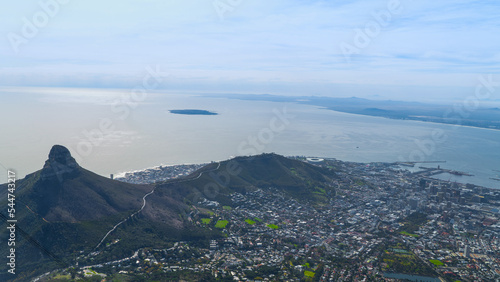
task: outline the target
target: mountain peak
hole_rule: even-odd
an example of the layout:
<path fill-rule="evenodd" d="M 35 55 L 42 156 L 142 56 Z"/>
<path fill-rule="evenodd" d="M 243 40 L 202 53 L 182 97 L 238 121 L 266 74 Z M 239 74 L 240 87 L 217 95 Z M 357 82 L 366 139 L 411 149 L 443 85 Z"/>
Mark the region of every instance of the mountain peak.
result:
<path fill-rule="evenodd" d="M 48 157 L 49 157 L 48 161 L 54 161 L 65 165 L 76 164 L 75 160 L 71 155 L 70 151 L 65 147 L 60 145 L 54 145 L 51 149 Z"/>
<path fill-rule="evenodd" d="M 66 147 L 59 145 L 54 145 L 51 149 L 47 160 L 42 170 L 42 175 L 41 173 L 42 180 L 47 180 L 52 178 L 55 176 L 60 180 L 64 179 L 64 176 L 68 174 L 73 174 L 78 171 L 79 166 L 76 161 L 71 155 L 70 151 Z"/>

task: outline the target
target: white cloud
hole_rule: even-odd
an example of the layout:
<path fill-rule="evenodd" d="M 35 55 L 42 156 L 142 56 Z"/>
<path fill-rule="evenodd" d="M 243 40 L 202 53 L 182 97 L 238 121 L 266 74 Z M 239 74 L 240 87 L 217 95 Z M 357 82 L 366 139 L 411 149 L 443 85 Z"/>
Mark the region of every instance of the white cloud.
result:
<path fill-rule="evenodd" d="M 42 85 L 128 87 L 128 81 L 140 76 L 146 65 L 161 65 L 181 81 L 185 81 L 187 87 L 194 82 L 215 83 L 221 82 L 248 81 L 266 83 L 279 81 L 284 84 L 298 81 L 311 84 L 318 82 L 399 85 L 403 81 L 419 86 L 448 86 L 458 82 L 464 85 L 483 72 L 498 73 L 498 51 L 500 20 L 497 16 L 500 9 L 500 5 L 493 2 L 466 0 L 422 1 L 400 0 L 403 11 L 392 17 L 389 24 L 350 62 L 346 61 L 339 46 L 342 42 L 353 43 L 356 28 L 362 28 L 373 19 L 372 13 L 386 9 L 390 0 L 330 1 L 281 0 L 271 1 L 255 0 L 242 2 L 220 20 L 210 0 L 148 0 L 92 1 L 71 1 L 33 38 L 21 46 L 19 54 L 14 54 L 7 39 L 0 43 L 0 85 Z M 23 23 L 21 17 L 31 18 L 39 8 L 37 3 L 26 3 L 8 2 L 1 12 L 0 34 L 20 33 Z"/>

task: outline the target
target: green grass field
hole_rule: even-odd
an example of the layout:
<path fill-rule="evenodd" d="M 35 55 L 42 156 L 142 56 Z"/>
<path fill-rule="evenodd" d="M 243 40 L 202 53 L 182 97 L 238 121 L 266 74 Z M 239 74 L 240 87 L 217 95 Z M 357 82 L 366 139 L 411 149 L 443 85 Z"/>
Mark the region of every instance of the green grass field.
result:
<path fill-rule="evenodd" d="M 217 228 L 224 229 L 227 225 L 229 222 L 226 220 L 221 220 L 217 221 L 217 222 L 215 226 Z"/>
<path fill-rule="evenodd" d="M 307 277 L 313 278 L 315 275 L 315 273 L 311 271 L 304 271 L 304 275 Z"/>
<path fill-rule="evenodd" d="M 229 206 L 223 206 L 223 209 L 226 210 L 230 210 L 233 209 Z"/>
<path fill-rule="evenodd" d="M 68 280 L 66 281 L 71 281 L 71 275 L 67 274 L 68 275 L 59 274 L 57 275 L 51 279 L 64 281 Z"/>
<path fill-rule="evenodd" d="M 210 224 L 212 219 L 208 218 L 202 218 L 201 221 L 203 224 Z"/>
<path fill-rule="evenodd" d="M 430 262 L 436 266 L 442 266 L 445 264 L 441 262 L 442 261 L 436 260 L 429 260 Z"/>
<path fill-rule="evenodd" d="M 280 228 L 279 227 L 279 226 L 272 224 L 268 224 L 267 227 L 268 227 L 275 230 Z"/>
<path fill-rule="evenodd" d="M 400 234 L 413 237 L 417 238 L 420 236 L 416 234 L 412 234 L 405 231 L 401 231 L 403 232 L 400 232 Z"/>
<path fill-rule="evenodd" d="M 245 222 L 251 225 L 254 225 L 256 222 L 250 219 L 246 219 Z"/>
<path fill-rule="evenodd" d="M 406 250 L 395 248 L 391 248 L 387 251 L 394 252 L 400 254 L 412 254 Z"/>

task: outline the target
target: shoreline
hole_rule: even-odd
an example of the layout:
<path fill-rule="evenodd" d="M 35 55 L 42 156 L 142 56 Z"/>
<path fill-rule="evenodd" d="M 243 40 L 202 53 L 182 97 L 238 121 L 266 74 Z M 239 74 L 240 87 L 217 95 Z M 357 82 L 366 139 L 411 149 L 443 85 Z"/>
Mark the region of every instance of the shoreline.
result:
<path fill-rule="evenodd" d="M 145 173 L 152 170 L 158 170 L 162 168 L 174 167 L 191 166 L 200 166 L 200 168 L 204 167 L 212 163 L 219 162 L 219 163 L 230 160 L 235 158 L 234 156 L 228 159 L 208 162 L 202 163 L 188 163 L 165 165 L 161 164 L 159 165 L 142 169 L 132 170 L 113 174 L 115 180 L 118 178 L 125 178 L 126 174 Z M 415 172 L 404 167 L 401 167 L 401 163 L 395 162 L 357 162 L 340 160 L 336 158 L 327 157 L 307 156 L 286 156 L 284 157 L 294 159 L 301 158 L 305 158 L 302 161 L 313 164 L 313 166 L 315 162 L 307 161 L 311 159 L 335 160 L 347 163 L 368 164 L 372 164 L 381 163 L 385 164 L 389 166 L 399 166 L 401 170 L 406 170 L 413 173 Z M 458 182 L 462 184 L 470 184 L 482 188 L 495 190 L 500 190 L 500 188 L 489 187 L 468 182 Z M 446 180 L 431 176 L 426 178 L 432 179 L 438 181 L 442 181 L 452 183 L 457 182 L 457 181 Z M 426 164 L 424 163 L 415 163 L 415 167 L 418 164 Z M 471 178 L 475 176 L 464 175 Z M 420 169 L 416 168 L 420 171 L 425 171 Z"/>

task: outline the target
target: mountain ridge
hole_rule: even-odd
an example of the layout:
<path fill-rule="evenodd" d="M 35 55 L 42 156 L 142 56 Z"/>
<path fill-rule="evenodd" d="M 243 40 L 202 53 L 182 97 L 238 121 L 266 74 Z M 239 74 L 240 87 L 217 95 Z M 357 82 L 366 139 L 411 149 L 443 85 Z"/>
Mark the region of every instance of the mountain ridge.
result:
<path fill-rule="evenodd" d="M 58 267 L 62 262 L 73 265 L 75 257 L 79 257 L 81 263 L 88 261 L 105 261 L 110 258 L 130 256 L 135 250 L 145 247 L 166 247 L 179 240 L 190 241 L 194 244 L 208 245 L 209 239 L 219 238 L 223 235 L 220 230 L 210 230 L 194 224 L 193 218 L 199 218 L 205 200 L 214 201 L 222 205 L 232 206 L 231 193 L 245 193 L 259 189 L 273 188 L 278 189 L 299 200 L 324 205 L 327 199 L 325 195 L 335 193 L 329 182 L 336 175 L 329 170 L 274 154 L 265 154 L 249 157 L 239 157 L 205 166 L 188 176 L 151 185 L 128 184 L 100 176 L 79 166 L 65 147 L 56 145 L 51 150 L 43 168 L 19 180 L 16 192 L 17 225 L 26 235 L 18 239 L 17 246 L 19 261 L 24 261 L 17 266 L 27 273 L 37 273 Z M 110 243 L 119 240 L 120 244 L 107 247 Z M 1 236 L 7 236 L 4 227 Z M 60 258 L 54 262 L 53 256 Z"/>

